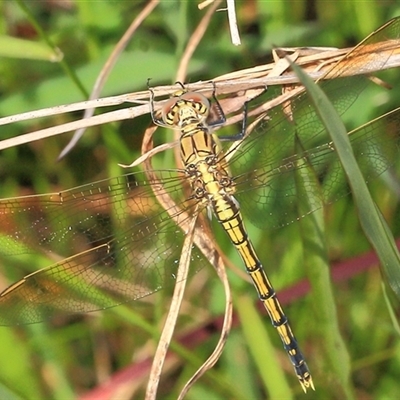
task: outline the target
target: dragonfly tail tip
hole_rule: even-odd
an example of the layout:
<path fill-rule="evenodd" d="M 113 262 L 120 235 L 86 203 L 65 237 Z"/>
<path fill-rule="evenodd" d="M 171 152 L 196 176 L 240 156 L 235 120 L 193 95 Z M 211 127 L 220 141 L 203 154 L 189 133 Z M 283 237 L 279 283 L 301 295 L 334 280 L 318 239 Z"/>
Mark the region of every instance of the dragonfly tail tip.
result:
<path fill-rule="evenodd" d="M 311 375 L 307 376 L 309 377 L 303 377 L 299 378 L 299 381 L 302 388 L 305 393 L 307 393 L 307 389 L 310 388 L 315 391 L 315 389 Z"/>

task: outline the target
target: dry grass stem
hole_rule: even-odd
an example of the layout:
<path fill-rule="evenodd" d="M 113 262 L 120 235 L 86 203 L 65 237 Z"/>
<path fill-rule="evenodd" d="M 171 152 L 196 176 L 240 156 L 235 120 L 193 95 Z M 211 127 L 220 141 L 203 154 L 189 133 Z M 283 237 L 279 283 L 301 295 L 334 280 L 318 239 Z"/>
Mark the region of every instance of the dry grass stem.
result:
<path fill-rule="evenodd" d="M 143 9 L 130 25 L 122 37 L 116 45 L 109 57 L 106 61 L 96 80 L 88 100 L 93 100 L 98 98 L 105 83 L 120 55 L 124 50 L 133 36 L 135 32 L 140 26 L 145 19 L 154 9 L 158 4 L 160 0 L 151 0 Z M 76 144 L 85 132 L 86 128 L 84 127 L 77 130 L 68 144 L 60 154 L 58 158 L 59 160 L 65 156 Z M 94 114 L 95 108 L 86 109 L 82 119 L 90 118 Z"/>
<path fill-rule="evenodd" d="M 338 78 L 338 72 L 334 67 L 338 61 L 346 59 L 346 68 L 341 70 L 341 77 L 362 74 L 369 74 L 386 69 L 400 66 L 400 40 L 388 40 L 386 41 L 350 49 L 334 50 L 324 50 L 316 53 L 314 48 L 311 56 L 308 48 L 304 56 L 300 52 L 296 59 L 296 63 L 304 68 L 314 80 Z M 72 111 L 93 107 L 94 103 L 98 107 L 120 104 L 128 102 L 141 104 L 124 110 L 115 111 L 92 117 L 85 120 L 76 121 L 22 135 L 18 137 L 4 140 L 0 142 L 0 150 L 82 128 L 136 117 L 149 112 L 148 102 L 149 98 L 148 90 L 86 102 L 83 102 L 20 114 L 0 119 L 0 125 Z M 285 66 L 279 68 L 283 71 L 281 76 L 274 76 L 277 72 L 276 63 L 271 63 L 219 76 L 211 80 L 216 83 L 218 95 L 235 96 L 239 93 L 245 93 L 249 90 L 277 85 L 292 85 L 298 83 L 298 80 L 292 72 L 286 70 Z M 186 86 L 191 90 L 210 96 L 212 92 L 212 84 L 200 81 Z M 294 97 L 299 92 L 293 91 L 264 104 L 263 111 L 268 110 Z M 176 89 L 176 84 L 154 88 L 155 97 L 170 96 Z M 226 99 L 225 103 L 232 101 L 240 102 L 236 100 Z M 236 120 L 228 119 L 228 125 Z M 386 60 L 383 66 L 381 60 Z M 333 64 L 334 73 L 331 72 Z"/>
<path fill-rule="evenodd" d="M 236 16 L 235 5 L 235 1 L 233 0 L 227 0 L 227 4 L 228 18 L 231 37 L 232 43 L 233 45 L 237 46 L 241 44 L 240 36 L 239 34 Z"/>
<path fill-rule="evenodd" d="M 183 298 L 191 259 L 191 251 L 193 243 L 193 240 L 197 219 L 193 217 L 189 227 L 189 231 L 187 231 L 183 245 L 176 278 L 176 282 L 171 303 L 161 336 L 159 340 L 156 352 L 154 358 L 146 391 L 145 400 L 152 400 L 156 398 L 157 391 L 161 376 L 163 367 L 176 324 Z"/>
<path fill-rule="evenodd" d="M 219 359 L 221 355 L 230 331 L 232 324 L 232 317 L 233 313 L 232 302 L 232 296 L 229 282 L 224 263 L 220 256 L 218 259 L 218 265 L 216 269 L 219 278 L 223 285 L 225 294 L 225 308 L 223 326 L 221 331 L 219 340 L 213 352 L 210 356 L 188 381 L 182 390 L 178 398 L 179 400 L 183 399 L 189 390 L 198 379 L 206 372 L 214 366 Z"/>
<path fill-rule="evenodd" d="M 213 15 L 217 7 L 221 2 L 220 0 L 214 2 L 213 6 L 209 8 L 207 12 L 203 17 L 191 36 L 189 41 L 184 51 L 180 61 L 175 79 L 176 81 L 183 82 L 187 79 L 186 78 L 188 64 L 191 59 L 194 52 L 199 44 L 205 33 L 207 29 Z"/>

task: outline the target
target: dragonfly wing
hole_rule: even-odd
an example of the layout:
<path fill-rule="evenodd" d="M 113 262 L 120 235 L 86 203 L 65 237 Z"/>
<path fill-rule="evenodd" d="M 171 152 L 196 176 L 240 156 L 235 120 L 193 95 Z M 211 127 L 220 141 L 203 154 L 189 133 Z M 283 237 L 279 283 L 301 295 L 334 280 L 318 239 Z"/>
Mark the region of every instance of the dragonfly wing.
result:
<path fill-rule="evenodd" d="M 316 147 L 295 152 L 290 156 L 279 158 L 274 162 L 270 161 L 263 163 L 254 156 L 252 166 L 252 172 L 239 175 L 234 179 L 237 185 L 237 197 L 243 211 L 253 224 L 261 228 L 268 222 L 273 227 L 283 226 L 301 218 L 318 208 L 322 204 L 331 203 L 350 193 L 345 174 L 337 156 L 333 145 L 329 142 Z M 400 141 L 400 110 L 399 108 L 349 133 L 349 137 L 357 160 L 365 178 L 368 183 L 390 168 L 398 160 Z M 299 194 L 296 188 L 296 176 L 302 168 L 311 167 L 314 175 L 306 182 L 307 192 L 311 192 L 320 199 L 314 208 L 312 203 L 308 205 L 309 209 L 300 213 L 297 206 Z"/>
<path fill-rule="evenodd" d="M 65 242 L 72 253 L 79 247 L 80 253 L 57 262 L 51 266 L 32 273 L 0 293 L 0 325 L 34 323 L 61 313 L 87 312 L 106 308 L 145 296 L 174 283 L 184 235 L 173 219 L 183 222 L 187 215 L 173 209 L 173 216 L 163 209 L 155 199 L 149 182 L 141 181 L 143 174 L 130 174 L 79 187 L 56 194 L 26 197 L 0 201 L 0 215 L 7 222 L 0 240 L 4 253 L 32 252 L 32 248 L 51 248 Z M 181 196 L 181 182 L 169 172 L 162 172 L 162 181 L 168 193 L 177 199 Z M 202 267 L 206 262 L 197 249 L 193 248 L 191 258 L 197 269 Z M 18 230 L 10 231 L 12 224 L 30 219 L 30 229 L 23 231 Z M 190 209 L 189 202 L 181 202 L 182 211 Z M 51 228 L 45 224 L 49 221 Z"/>
<path fill-rule="evenodd" d="M 227 153 L 231 158 L 231 166 L 237 191 L 237 196 L 244 213 L 257 227 L 264 228 L 266 223 L 273 227 L 283 226 L 297 220 L 315 209 L 310 203 L 309 210 L 300 214 L 297 208 L 296 171 L 308 165 L 314 168 L 316 179 L 311 178 L 307 188 L 315 193 L 321 192 L 320 204 L 333 201 L 349 192 L 344 175 L 333 148 L 329 143 L 329 139 L 313 107 L 309 102 L 307 93 L 302 93 L 288 102 L 269 111 L 267 115 L 232 154 Z M 365 73 L 374 68 L 382 68 L 395 48 L 391 44 L 393 38 L 397 44 L 400 36 L 400 19 L 392 21 L 366 39 L 343 59 L 333 66 L 326 76 L 330 80 L 320 83 L 323 89 L 339 113 L 343 114 L 355 101 L 369 81 L 363 75 L 347 76 L 357 73 Z M 392 156 L 388 154 L 388 161 L 384 163 L 385 150 L 390 153 L 397 145 L 397 141 L 391 142 L 382 129 L 381 120 L 354 132 L 352 141 L 367 176 L 373 177 L 379 174 L 390 165 Z M 389 48 L 383 56 L 378 52 L 371 52 L 371 47 L 381 45 Z M 379 142 L 380 161 L 377 160 L 373 149 L 367 150 L 367 146 L 375 146 L 375 141 Z M 396 111 L 390 118 L 393 123 L 399 123 Z M 362 67 L 353 65 L 356 59 L 363 59 Z"/>

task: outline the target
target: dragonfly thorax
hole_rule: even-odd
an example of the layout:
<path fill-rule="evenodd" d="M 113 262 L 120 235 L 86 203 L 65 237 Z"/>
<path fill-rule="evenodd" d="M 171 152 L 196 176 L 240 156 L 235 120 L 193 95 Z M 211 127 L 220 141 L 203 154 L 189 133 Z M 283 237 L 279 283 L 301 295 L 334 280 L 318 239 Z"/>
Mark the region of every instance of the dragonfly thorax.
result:
<path fill-rule="evenodd" d="M 234 192 L 234 188 L 232 179 L 229 174 L 228 170 L 220 163 L 217 156 L 209 157 L 198 160 L 195 164 L 190 164 L 186 166 L 186 174 L 189 180 L 192 189 L 193 197 L 204 202 L 210 204 L 220 197 L 231 196 Z"/>

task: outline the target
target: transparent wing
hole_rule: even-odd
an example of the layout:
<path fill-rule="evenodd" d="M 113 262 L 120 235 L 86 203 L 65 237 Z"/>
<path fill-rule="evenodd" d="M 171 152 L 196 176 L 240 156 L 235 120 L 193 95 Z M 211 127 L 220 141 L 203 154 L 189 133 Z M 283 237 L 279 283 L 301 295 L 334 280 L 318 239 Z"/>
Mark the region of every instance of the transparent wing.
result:
<path fill-rule="evenodd" d="M 184 234 L 168 213 L 158 204 L 148 182 L 144 181 L 142 173 L 135 173 L 93 183 L 58 193 L 1 200 L 0 205 L 1 230 L 0 240 L 1 254 L 8 256 L 32 252 L 36 249 L 55 249 L 65 256 L 72 255 L 48 267 L 32 273 L 0 293 L 0 325 L 33 323 L 50 318 L 56 314 L 94 311 L 146 296 L 174 282 L 176 269 L 179 261 Z M 176 199 L 181 197 L 181 180 L 168 171 L 159 171 L 166 190 Z M 206 262 L 197 249 L 192 250 L 192 267 L 201 268 Z M 190 209 L 189 201 L 181 202 L 179 206 L 186 210 Z M 175 220 L 183 219 L 185 214 L 175 211 Z M 17 226 L 24 226 L 20 231 Z"/>
<path fill-rule="evenodd" d="M 307 213 L 299 214 L 297 207 L 298 194 L 296 190 L 295 173 L 306 164 L 313 167 L 321 187 L 316 187 L 315 181 L 309 183 L 309 189 L 317 193 L 321 193 L 322 201 L 328 203 L 336 200 L 349 192 L 343 172 L 329 139 L 305 92 L 283 106 L 274 107 L 241 144 L 231 157 L 230 163 L 236 187 L 238 199 L 244 214 L 257 226 L 265 229 L 266 226 L 279 227 L 292 222 L 315 210 L 311 204 Z M 344 113 L 353 103 L 369 81 L 363 76 L 345 76 L 383 67 L 387 61 L 390 51 L 383 57 L 370 52 L 371 47 L 380 45 L 395 49 L 391 41 L 400 38 L 400 20 L 396 19 L 391 21 L 364 41 L 327 73 L 327 78 L 332 79 L 321 83 L 324 91 L 340 114 Z M 382 173 L 395 161 L 399 138 L 398 134 L 385 132 L 385 123 L 391 123 L 398 133 L 400 116 L 399 109 L 391 113 L 350 134 L 351 141 L 367 180 Z M 362 67 L 353 65 L 353 59 L 364 58 Z"/>
<path fill-rule="evenodd" d="M 314 148 L 302 151 L 275 162 L 271 161 L 264 164 L 256 162 L 252 165 L 253 171 L 236 177 L 237 192 L 236 196 L 245 215 L 251 220 L 254 225 L 265 229 L 265 226 L 279 227 L 293 222 L 316 210 L 320 206 L 309 204 L 309 210 L 300 214 L 297 207 L 298 199 L 301 194 L 297 193 L 295 177 L 300 168 L 312 167 L 317 180 L 313 179 L 307 183 L 307 191 L 321 195 L 317 204 L 330 203 L 349 193 L 345 175 L 332 144 L 327 143 Z M 352 147 L 367 183 L 384 172 L 399 159 L 400 133 L 400 109 L 398 108 L 360 128 L 349 133 Z"/>

